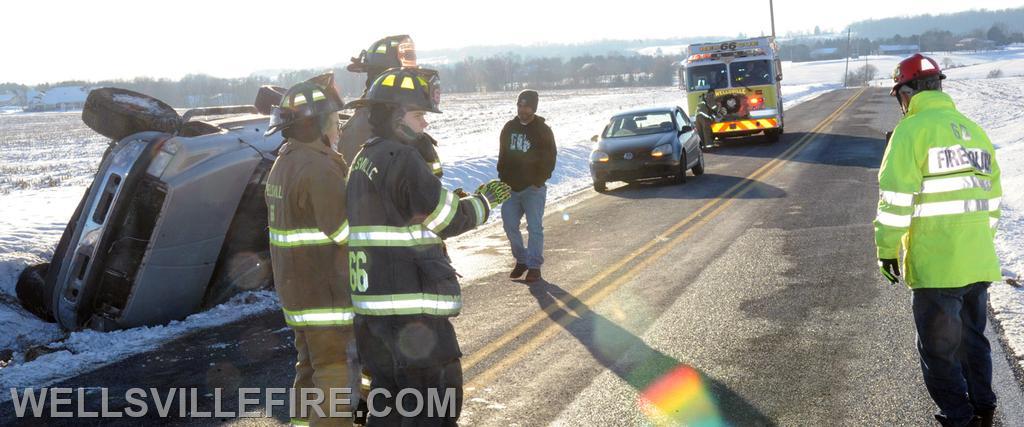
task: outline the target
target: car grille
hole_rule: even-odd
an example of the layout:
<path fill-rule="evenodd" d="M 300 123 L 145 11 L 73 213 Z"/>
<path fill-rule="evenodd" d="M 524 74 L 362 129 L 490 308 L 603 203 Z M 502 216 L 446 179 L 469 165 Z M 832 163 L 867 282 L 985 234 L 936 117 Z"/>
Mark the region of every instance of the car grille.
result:
<path fill-rule="evenodd" d="M 650 151 L 644 150 L 642 151 L 631 151 L 615 153 L 610 156 L 615 160 L 626 161 L 650 160 L 653 157 L 650 155 Z M 628 158 L 630 154 L 633 157 Z"/>
<path fill-rule="evenodd" d="M 105 268 L 100 279 L 99 292 L 96 301 L 96 312 L 115 319 L 126 305 L 132 290 L 139 269 L 152 236 L 166 196 L 166 189 L 154 178 L 146 176 L 139 182 L 130 200 L 123 224 L 118 227 L 112 239 Z"/>

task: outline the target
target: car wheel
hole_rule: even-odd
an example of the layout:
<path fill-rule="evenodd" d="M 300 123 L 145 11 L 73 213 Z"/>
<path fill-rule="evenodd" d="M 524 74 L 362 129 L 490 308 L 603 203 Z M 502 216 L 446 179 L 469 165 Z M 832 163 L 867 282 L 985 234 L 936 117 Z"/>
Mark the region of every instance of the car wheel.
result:
<path fill-rule="evenodd" d="M 677 183 L 682 184 L 686 184 L 687 165 L 687 161 L 685 153 L 681 154 L 680 161 L 677 172 L 674 178 Z"/>
<path fill-rule="evenodd" d="M 21 306 L 31 313 L 45 320 L 52 322 L 54 321 L 51 313 L 49 309 L 50 302 L 46 300 L 46 282 L 45 278 L 48 272 L 51 263 L 43 263 L 29 266 L 24 269 L 19 276 L 16 285 L 16 295 Z"/>
<path fill-rule="evenodd" d="M 593 187 L 595 191 L 599 193 L 603 193 L 607 191 L 606 183 L 602 181 L 594 181 L 593 183 Z"/>
<path fill-rule="evenodd" d="M 705 163 L 704 154 L 702 150 L 699 154 L 699 158 L 697 163 L 692 169 L 694 176 L 699 176 L 703 174 L 705 169 Z"/>

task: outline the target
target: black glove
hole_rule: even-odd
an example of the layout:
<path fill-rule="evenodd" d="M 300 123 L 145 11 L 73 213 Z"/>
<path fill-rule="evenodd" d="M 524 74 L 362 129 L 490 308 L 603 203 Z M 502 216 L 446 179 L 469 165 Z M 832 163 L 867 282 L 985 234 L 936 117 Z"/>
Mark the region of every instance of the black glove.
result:
<path fill-rule="evenodd" d="M 901 275 L 899 264 L 897 259 L 879 259 L 878 263 L 881 273 L 890 283 L 894 284 L 899 282 Z"/>

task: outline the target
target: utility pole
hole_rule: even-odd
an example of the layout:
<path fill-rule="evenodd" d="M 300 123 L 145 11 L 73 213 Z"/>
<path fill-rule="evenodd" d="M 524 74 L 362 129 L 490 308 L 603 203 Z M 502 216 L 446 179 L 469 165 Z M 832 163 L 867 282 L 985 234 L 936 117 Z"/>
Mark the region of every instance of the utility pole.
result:
<path fill-rule="evenodd" d="M 849 61 L 850 57 L 851 29 L 852 28 L 848 27 L 848 35 L 847 54 L 845 70 L 844 75 L 844 88 L 848 87 L 848 81 Z"/>
<path fill-rule="evenodd" d="M 773 0 L 769 0 L 770 7 L 771 27 L 772 38 L 774 39 L 776 36 L 774 17 Z"/>

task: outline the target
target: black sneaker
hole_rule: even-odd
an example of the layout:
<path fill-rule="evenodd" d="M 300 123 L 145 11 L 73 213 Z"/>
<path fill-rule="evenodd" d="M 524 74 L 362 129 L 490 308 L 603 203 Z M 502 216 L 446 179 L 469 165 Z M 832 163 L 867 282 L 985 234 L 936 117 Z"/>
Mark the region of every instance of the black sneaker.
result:
<path fill-rule="evenodd" d="M 975 410 L 975 417 L 981 419 L 980 425 L 983 427 L 993 427 L 994 421 L 995 407 L 990 409 L 982 410 Z"/>
<path fill-rule="evenodd" d="M 951 421 L 944 416 L 939 414 L 934 414 L 935 419 L 944 427 L 954 427 L 958 425 Z M 969 427 L 981 427 L 983 420 L 981 416 L 975 415 L 969 422 L 966 426 Z"/>
<path fill-rule="evenodd" d="M 525 281 L 529 282 L 533 282 L 541 279 L 541 272 L 539 268 L 530 268 L 527 273 L 525 277 Z"/>
<path fill-rule="evenodd" d="M 527 272 L 528 269 L 526 265 L 517 263 L 513 269 L 510 274 L 510 278 L 515 279 L 520 278 L 523 274 Z"/>

